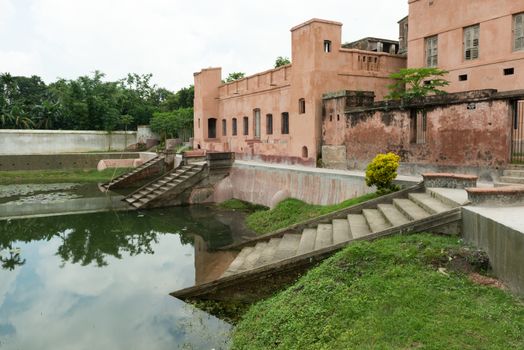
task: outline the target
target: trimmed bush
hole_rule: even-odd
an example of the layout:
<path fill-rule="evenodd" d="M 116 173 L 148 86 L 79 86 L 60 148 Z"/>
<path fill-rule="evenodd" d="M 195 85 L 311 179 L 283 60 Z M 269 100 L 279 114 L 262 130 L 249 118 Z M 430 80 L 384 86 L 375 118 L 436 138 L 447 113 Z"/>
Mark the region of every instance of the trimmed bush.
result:
<path fill-rule="evenodd" d="M 397 189 L 392 183 L 397 176 L 397 170 L 399 166 L 400 157 L 394 153 L 390 152 L 386 154 L 378 154 L 367 167 L 366 172 L 366 178 L 365 178 L 367 186 L 376 186 L 379 193 L 389 192 Z"/>

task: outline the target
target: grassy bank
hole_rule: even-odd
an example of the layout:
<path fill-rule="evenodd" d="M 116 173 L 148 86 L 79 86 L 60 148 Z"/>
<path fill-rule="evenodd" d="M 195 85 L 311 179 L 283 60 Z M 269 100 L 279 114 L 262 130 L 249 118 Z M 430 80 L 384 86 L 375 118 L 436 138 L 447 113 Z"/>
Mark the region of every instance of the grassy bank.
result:
<path fill-rule="evenodd" d="M 98 182 L 105 182 L 111 179 L 129 171 L 131 169 L 124 168 L 122 169 L 106 169 L 102 171 L 92 170 L 71 169 L 67 170 L 49 170 L 27 171 L 4 171 L 0 172 L 0 185 L 13 184 L 36 183 L 62 183 L 73 182 L 77 183 Z"/>
<path fill-rule="evenodd" d="M 444 237 L 425 234 L 398 236 L 371 242 L 361 242 L 350 246 L 312 270 L 294 285 L 273 297 L 252 306 L 238 325 L 233 336 L 233 349 L 524 349 L 524 307 L 521 301 L 503 290 L 473 282 L 472 271 L 484 262 L 479 256 L 460 246 L 456 237 Z"/>
<path fill-rule="evenodd" d="M 291 225 L 342 209 L 377 197 L 376 193 L 372 193 L 344 201 L 338 204 L 325 206 L 319 205 L 311 205 L 297 199 L 287 199 L 278 204 L 274 209 L 269 210 L 257 211 L 248 216 L 246 220 L 248 227 L 259 234 L 263 234 L 275 231 L 279 229 L 287 227 Z"/>

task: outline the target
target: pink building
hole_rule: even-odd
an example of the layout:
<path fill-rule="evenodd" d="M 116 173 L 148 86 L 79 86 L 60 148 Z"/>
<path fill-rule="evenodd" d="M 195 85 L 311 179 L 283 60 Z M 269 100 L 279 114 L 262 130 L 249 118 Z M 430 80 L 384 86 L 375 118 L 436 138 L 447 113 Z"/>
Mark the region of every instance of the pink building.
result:
<path fill-rule="evenodd" d="M 392 84 L 389 75 L 406 66 L 405 56 L 390 53 L 399 51 L 390 41 L 377 47 L 387 47 L 388 53 L 342 47 L 341 34 L 341 23 L 317 19 L 313 19 L 291 29 L 292 53 L 292 64 L 262 72 L 231 83 L 222 84 L 222 73 L 220 68 L 205 69 L 195 74 L 195 102 L 194 147 L 212 151 L 234 151 L 238 158 L 257 159 L 274 162 L 298 163 L 315 166 L 321 148 L 322 113 L 322 95 L 327 92 L 340 90 L 373 91 L 378 99 L 382 99 L 387 92 L 387 85 Z"/>
<path fill-rule="evenodd" d="M 502 91 L 524 89 L 524 1 L 520 0 L 409 0 L 408 67 L 435 66 L 450 72 L 447 79 L 451 82 L 447 89 L 450 93 L 482 89 L 495 89 Z M 401 21 L 401 33 L 406 22 Z"/>

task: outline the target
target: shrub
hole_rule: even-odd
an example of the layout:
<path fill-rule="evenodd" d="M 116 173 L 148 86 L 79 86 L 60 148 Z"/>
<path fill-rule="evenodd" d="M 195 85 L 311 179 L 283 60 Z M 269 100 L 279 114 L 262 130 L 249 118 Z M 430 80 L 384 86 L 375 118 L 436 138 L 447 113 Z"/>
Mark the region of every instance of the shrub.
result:
<path fill-rule="evenodd" d="M 397 189 L 391 182 L 396 178 L 397 174 L 396 170 L 399 168 L 400 157 L 394 153 L 390 152 L 386 154 L 378 154 L 367 167 L 366 172 L 366 183 L 369 187 L 375 185 L 377 188 L 377 192 L 382 193 L 393 191 Z"/>

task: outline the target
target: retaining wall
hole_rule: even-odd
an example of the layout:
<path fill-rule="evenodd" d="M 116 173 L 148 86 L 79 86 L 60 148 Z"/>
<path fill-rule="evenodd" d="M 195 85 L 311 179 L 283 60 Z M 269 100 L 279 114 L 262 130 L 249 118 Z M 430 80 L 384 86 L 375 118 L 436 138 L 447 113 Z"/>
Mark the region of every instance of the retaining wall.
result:
<path fill-rule="evenodd" d="M 376 189 L 366 187 L 364 175 L 347 171 L 279 166 L 280 165 L 263 165 L 247 164 L 236 160 L 229 177 L 216 187 L 215 198 L 221 198 L 217 202 L 232 198 L 238 199 L 271 207 L 279 201 L 289 197 L 299 199 L 311 204 L 318 204 L 323 205 L 336 204 L 348 199 L 372 192 Z M 416 183 L 416 181 L 405 181 L 401 180 L 397 182 L 409 185 Z M 224 193 L 229 193 L 229 197 Z"/>
<path fill-rule="evenodd" d="M 47 130 L 0 130 L 0 155 L 56 154 L 61 153 L 84 152 L 103 152 L 111 150 L 123 150 L 127 147 L 137 143 L 137 133 L 133 131 L 116 131 L 109 133 L 102 131 L 81 131 Z"/>
<path fill-rule="evenodd" d="M 0 155 L 0 171 L 40 170 L 59 169 L 96 169 L 100 160 L 105 159 L 118 159 L 123 158 L 127 159 L 132 158 L 132 159 L 141 158 L 148 155 L 148 153 L 141 154 L 136 152 L 126 152 L 124 153 L 85 153 L 53 154 L 27 155 Z M 146 161 L 150 158 L 146 157 Z"/>
<path fill-rule="evenodd" d="M 489 208 L 465 207 L 462 209 L 463 227 L 463 237 L 466 242 L 475 246 L 487 252 L 495 274 L 500 279 L 513 291 L 520 295 L 524 295 L 524 234 L 518 227 L 524 227 L 524 221 L 522 218 L 522 214 L 524 207 L 504 208 Z"/>

